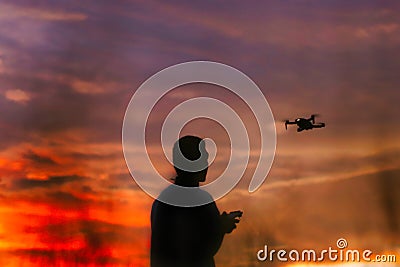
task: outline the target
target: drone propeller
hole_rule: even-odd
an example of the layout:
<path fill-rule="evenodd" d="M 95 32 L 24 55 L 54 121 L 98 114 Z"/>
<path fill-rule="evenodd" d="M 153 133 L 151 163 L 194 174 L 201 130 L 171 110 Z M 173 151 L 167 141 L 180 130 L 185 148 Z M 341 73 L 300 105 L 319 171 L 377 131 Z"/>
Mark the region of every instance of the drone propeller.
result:
<path fill-rule="evenodd" d="M 285 124 L 285 128 L 287 131 L 287 126 L 289 122 L 289 120 L 283 120 L 283 121 Z"/>
<path fill-rule="evenodd" d="M 318 114 L 312 114 L 311 116 L 311 120 L 314 125 L 315 123 L 315 118 L 321 116 Z"/>

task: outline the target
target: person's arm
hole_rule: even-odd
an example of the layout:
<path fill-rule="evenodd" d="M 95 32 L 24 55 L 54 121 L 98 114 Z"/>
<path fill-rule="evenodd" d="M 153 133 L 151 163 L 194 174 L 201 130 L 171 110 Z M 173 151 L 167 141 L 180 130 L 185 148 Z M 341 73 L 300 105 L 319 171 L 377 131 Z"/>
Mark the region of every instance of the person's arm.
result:
<path fill-rule="evenodd" d="M 223 220 L 221 220 L 221 216 L 219 211 L 214 201 L 213 203 L 208 204 L 208 209 L 209 217 L 208 215 L 209 220 L 208 231 L 209 231 L 208 236 L 209 237 L 208 244 L 209 242 L 208 247 L 207 249 L 211 256 L 215 255 L 219 249 L 222 243 L 225 234 L 227 233 L 223 223 Z"/>
<path fill-rule="evenodd" d="M 213 257 L 217 253 L 222 243 L 225 234 L 230 233 L 236 228 L 236 224 L 239 220 L 243 213 L 240 211 L 235 211 L 228 214 L 224 211 L 221 215 L 214 201 L 213 203 L 208 204 L 207 209 L 209 221 L 208 227 L 206 235 L 209 237 L 208 244 L 209 252 Z"/>
<path fill-rule="evenodd" d="M 221 223 L 222 231 L 226 233 L 231 233 L 235 228 L 236 230 L 236 224 L 239 223 L 240 220 L 238 219 L 242 216 L 243 212 L 241 211 L 235 211 L 231 212 L 228 214 L 224 211 L 221 215 L 221 219 L 220 217 Z"/>

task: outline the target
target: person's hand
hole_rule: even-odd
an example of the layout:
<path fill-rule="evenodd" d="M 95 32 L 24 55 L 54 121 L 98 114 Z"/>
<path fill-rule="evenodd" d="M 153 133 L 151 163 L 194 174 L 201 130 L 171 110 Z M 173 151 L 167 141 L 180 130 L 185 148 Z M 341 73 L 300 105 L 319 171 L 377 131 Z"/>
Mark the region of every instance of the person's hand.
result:
<path fill-rule="evenodd" d="M 221 215 L 221 221 L 222 229 L 224 233 L 230 233 L 236 228 L 236 224 L 239 223 L 240 220 L 238 219 L 242 216 L 243 212 L 241 211 L 237 211 L 231 212 L 228 214 L 224 211 Z"/>

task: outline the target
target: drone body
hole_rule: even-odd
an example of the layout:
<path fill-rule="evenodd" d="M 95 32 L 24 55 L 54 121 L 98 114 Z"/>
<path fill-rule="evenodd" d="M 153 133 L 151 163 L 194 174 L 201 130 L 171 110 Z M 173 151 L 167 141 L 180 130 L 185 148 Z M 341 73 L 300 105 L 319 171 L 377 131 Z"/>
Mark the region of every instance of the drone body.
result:
<path fill-rule="evenodd" d="M 296 120 L 292 121 L 286 120 L 285 123 L 285 127 L 287 131 L 287 125 L 294 124 L 296 124 L 298 127 L 297 132 L 300 132 L 304 130 L 310 130 L 314 128 L 321 128 L 325 127 L 325 123 L 315 123 L 315 117 L 318 115 L 313 114 L 310 118 L 306 119 L 307 118 L 297 118 Z"/>

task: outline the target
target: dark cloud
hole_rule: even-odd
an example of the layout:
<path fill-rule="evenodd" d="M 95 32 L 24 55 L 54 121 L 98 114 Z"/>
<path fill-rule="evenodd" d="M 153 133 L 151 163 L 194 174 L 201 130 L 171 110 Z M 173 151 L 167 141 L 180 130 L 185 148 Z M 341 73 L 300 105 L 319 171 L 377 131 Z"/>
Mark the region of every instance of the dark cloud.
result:
<path fill-rule="evenodd" d="M 57 162 L 55 161 L 51 158 L 46 156 L 40 155 L 31 150 L 29 150 L 29 151 L 23 154 L 23 158 L 27 159 L 31 161 L 36 164 L 53 165 L 57 165 Z"/>
<path fill-rule="evenodd" d="M 47 190 L 40 192 L 31 190 L 30 194 L 24 196 L 23 199 L 28 202 L 48 206 L 51 210 L 59 212 L 66 212 L 71 209 L 79 214 L 86 214 L 89 207 L 94 207 L 98 205 L 107 205 L 106 201 L 90 199 L 79 195 L 80 194 L 79 189 L 75 190 L 71 190 L 55 188 L 47 188 Z M 49 217 L 51 214 L 49 212 Z"/>
<path fill-rule="evenodd" d="M 66 156 L 73 158 L 75 160 L 111 160 L 119 157 L 123 157 L 122 151 L 122 147 L 121 149 L 121 153 L 100 153 L 80 152 L 76 152 L 66 153 Z"/>
<path fill-rule="evenodd" d="M 122 173 L 110 175 L 110 176 L 107 180 L 106 184 L 107 188 L 114 190 L 121 189 L 129 189 L 136 190 L 140 189 L 128 171 L 127 173 Z"/>
<path fill-rule="evenodd" d="M 25 178 L 15 179 L 12 181 L 11 188 L 15 190 L 23 190 L 37 188 L 47 188 L 60 186 L 67 183 L 75 182 L 79 181 L 82 182 L 82 181 L 87 178 L 81 176 L 75 175 L 71 175 L 67 176 L 52 176 L 45 180 L 31 179 Z"/>
<path fill-rule="evenodd" d="M 57 191 L 53 192 L 49 192 L 46 196 L 46 198 L 48 198 L 50 203 L 54 204 L 56 203 L 67 204 L 65 205 L 75 206 L 79 205 L 83 203 L 83 199 L 79 198 L 74 195 L 73 194 L 61 191 Z"/>
<path fill-rule="evenodd" d="M 81 191 L 85 193 L 94 193 L 96 192 L 92 189 L 93 188 L 87 185 L 83 185 L 81 188 Z"/>

